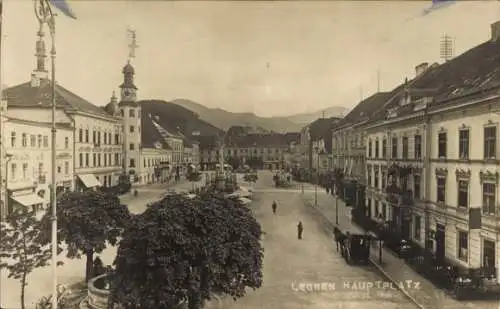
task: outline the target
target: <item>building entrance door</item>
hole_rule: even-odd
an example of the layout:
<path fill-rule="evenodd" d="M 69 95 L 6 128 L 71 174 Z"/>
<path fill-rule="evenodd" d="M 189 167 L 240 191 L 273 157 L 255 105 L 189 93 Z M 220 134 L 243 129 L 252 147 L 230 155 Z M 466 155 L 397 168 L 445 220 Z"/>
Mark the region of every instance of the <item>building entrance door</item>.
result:
<path fill-rule="evenodd" d="M 445 256 L 445 226 L 437 223 L 436 228 L 436 259 L 438 263 L 440 263 L 444 262 Z"/>

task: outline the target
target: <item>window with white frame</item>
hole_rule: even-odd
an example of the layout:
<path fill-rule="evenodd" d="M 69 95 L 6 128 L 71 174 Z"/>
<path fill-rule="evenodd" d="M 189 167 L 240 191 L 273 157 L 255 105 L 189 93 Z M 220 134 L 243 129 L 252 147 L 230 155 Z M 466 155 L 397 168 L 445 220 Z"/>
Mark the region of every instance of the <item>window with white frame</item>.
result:
<path fill-rule="evenodd" d="M 404 159 L 408 159 L 409 151 L 409 140 L 407 136 L 404 136 L 402 139 L 402 158 Z"/>
<path fill-rule="evenodd" d="M 497 127 L 495 126 L 489 126 L 484 128 L 484 159 L 495 159 L 496 157 L 496 145 L 497 131 Z"/>
<path fill-rule="evenodd" d="M 414 155 L 415 159 L 421 159 L 422 157 L 422 136 L 418 134 L 414 136 Z"/>
<path fill-rule="evenodd" d="M 465 262 L 469 261 L 468 260 L 468 232 L 462 231 L 458 231 L 457 235 L 458 239 L 457 241 L 458 243 L 458 250 L 457 254 L 459 259 Z"/>
<path fill-rule="evenodd" d="M 16 132 L 11 132 L 11 147 L 14 148 L 16 147 Z"/>
<path fill-rule="evenodd" d="M 16 163 L 12 163 L 11 166 L 11 178 L 12 180 L 16 180 L 17 168 L 17 167 Z"/>
<path fill-rule="evenodd" d="M 22 133 L 22 147 L 25 147 L 23 148 L 27 147 L 27 135 L 26 133 Z"/>
<path fill-rule="evenodd" d="M 392 140 L 392 152 L 391 157 L 393 158 L 397 158 L 398 156 L 398 139 L 397 137 L 393 137 Z"/>
<path fill-rule="evenodd" d="M 447 134 L 446 132 L 442 132 L 438 134 L 438 157 L 441 158 L 446 158 L 447 156 Z"/>
<path fill-rule="evenodd" d="M 22 167 L 23 179 L 27 179 L 28 175 L 28 165 L 27 163 L 23 163 Z"/>
<path fill-rule="evenodd" d="M 492 183 L 484 183 L 482 184 L 483 198 L 483 214 L 492 215 L 496 214 L 496 184 Z"/>
<path fill-rule="evenodd" d="M 446 178 L 444 177 L 438 177 L 436 178 L 437 182 L 437 197 L 436 201 L 441 203 L 445 203 L 446 201 Z"/>
<path fill-rule="evenodd" d="M 459 131 L 459 158 L 462 159 L 469 159 L 469 130 L 467 129 L 462 129 L 460 130 Z"/>
<path fill-rule="evenodd" d="M 469 202 L 469 182 L 465 180 L 459 180 L 457 186 L 458 184 L 458 201 L 457 206 L 460 207 L 464 208 L 468 208 Z"/>
<path fill-rule="evenodd" d="M 495 242 L 491 240 L 483 239 L 483 257 L 482 266 L 485 268 L 490 269 L 495 267 L 496 263 Z"/>

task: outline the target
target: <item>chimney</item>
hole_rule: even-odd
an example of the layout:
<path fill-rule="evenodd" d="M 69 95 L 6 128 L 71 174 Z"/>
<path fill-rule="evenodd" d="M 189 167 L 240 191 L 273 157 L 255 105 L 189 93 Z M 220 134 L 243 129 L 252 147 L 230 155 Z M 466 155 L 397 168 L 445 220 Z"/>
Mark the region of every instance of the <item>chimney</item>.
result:
<path fill-rule="evenodd" d="M 159 122 L 160 118 L 159 116 L 155 116 L 154 118 L 156 122 Z"/>
<path fill-rule="evenodd" d="M 415 67 L 416 75 L 417 78 L 419 76 L 429 68 L 429 64 L 427 62 L 423 62 Z"/>
<path fill-rule="evenodd" d="M 40 80 L 38 76 L 34 73 L 32 73 L 31 76 L 31 87 L 40 87 Z"/>
<path fill-rule="evenodd" d="M 500 21 L 498 21 L 496 22 L 491 24 L 491 41 L 495 42 L 496 41 L 500 38 Z"/>

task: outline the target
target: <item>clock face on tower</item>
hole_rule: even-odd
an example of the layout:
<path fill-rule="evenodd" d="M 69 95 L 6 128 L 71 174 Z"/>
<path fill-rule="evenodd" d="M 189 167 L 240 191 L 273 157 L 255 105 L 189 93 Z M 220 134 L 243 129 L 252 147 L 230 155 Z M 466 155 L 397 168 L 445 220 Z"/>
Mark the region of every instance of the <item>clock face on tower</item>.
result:
<path fill-rule="evenodd" d="M 122 100 L 127 101 L 134 101 L 136 100 L 136 96 L 135 91 L 136 90 L 130 89 L 124 88 L 126 89 L 122 89 Z"/>

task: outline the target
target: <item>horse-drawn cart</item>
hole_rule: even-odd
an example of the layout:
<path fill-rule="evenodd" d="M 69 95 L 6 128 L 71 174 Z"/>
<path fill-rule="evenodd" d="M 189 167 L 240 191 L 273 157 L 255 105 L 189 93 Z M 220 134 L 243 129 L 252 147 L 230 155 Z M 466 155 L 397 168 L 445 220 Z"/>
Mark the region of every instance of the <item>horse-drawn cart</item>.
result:
<path fill-rule="evenodd" d="M 340 252 L 348 264 L 369 264 L 370 250 L 370 243 L 372 239 L 372 236 L 364 234 L 352 234 L 348 232 L 344 233 L 337 228 L 335 228 L 334 231 L 336 241 L 340 247 Z"/>

